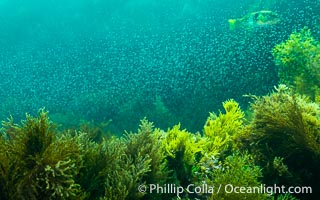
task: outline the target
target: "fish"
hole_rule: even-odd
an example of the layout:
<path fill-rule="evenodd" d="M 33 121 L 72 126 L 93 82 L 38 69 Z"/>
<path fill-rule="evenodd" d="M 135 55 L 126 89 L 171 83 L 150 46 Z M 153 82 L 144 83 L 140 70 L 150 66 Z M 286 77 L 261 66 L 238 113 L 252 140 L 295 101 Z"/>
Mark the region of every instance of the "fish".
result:
<path fill-rule="evenodd" d="M 254 28 L 269 27 L 278 24 L 281 20 L 278 14 L 272 11 L 268 10 L 260 10 L 262 11 L 253 12 L 249 13 L 243 17 L 242 18 L 234 19 L 229 19 L 228 21 L 230 30 L 232 30 L 240 28 L 248 29 L 249 30 Z"/>

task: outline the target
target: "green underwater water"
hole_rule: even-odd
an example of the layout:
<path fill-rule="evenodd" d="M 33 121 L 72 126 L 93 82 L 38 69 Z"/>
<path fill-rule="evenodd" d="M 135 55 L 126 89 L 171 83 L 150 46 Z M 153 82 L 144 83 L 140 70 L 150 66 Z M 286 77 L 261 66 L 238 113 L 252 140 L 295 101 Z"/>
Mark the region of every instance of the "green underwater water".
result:
<path fill-rule="evenodd" d="M 187 130 L 200 131 L 209 111 L 221 109 L 221 102 L 233 97 L 247 108 L 247 100 L 241 95 L 250 93 L 260 95 L 268 93 L 278 81 L 277 69 L 270 51 L 277 44 L 286 39 L 294 31 L 307 26 L 316 34 L 319 25 L 318 16 L 319 4 L 315 1 L 260 1 L 229 2 L 210 0 L 199 1 L 195 0 L 163 1 L 147 0 L 115 1 L 110 0 L 86 1 L 6 1 L 2 0 L 0 6 L 0 16 L 1 28 L 0 37 L 2 93 L 0 97 L 2 101 L 0 115 L 1 119 L 6 119 L 11 114 L 17 119 L 23 119 L 25 112 L 35 114 L 39 108 L 46 107 L 55 121 L 71 127 L 83 120 L 100 122 L 112 120 L 112 131 L 120 134 L 125 130 L 136 130 L 139 120 L 146 117 L 163 129 L 180 122 Z M 240 28 L 230 31 L 228 19 L 240 19 L 248 14 L 260 10 L 271 10 L 279 15 L 280 23 L 267 27 L 252 27 Z"/>
<path fill-rule="evenodd" d="M 315 0 L 297 1 L 282 1 L 152 0 L 61 0 L 39 1 L 0 0 L 0 64 L 1 70 L 0 117 L 3 121 L 0 144 L 0 199 L 178 199 L 316 199 L 320 192 L 319 179 L 320 145 L 319 140 L 320 62 L 320 2 Z M 226 188 L 231 185 L 240 187 L 275 186 L 306 186 L 312 188 L 312 194 L 292 193 L 262 194 L 246 192 L 242 194 L 222 192 L 182 193 L 177 195 L 178 190 L 190 186 L 210 186 Z M 154 185 L 166 188 L 167 192 L 150 192 Z M 140 193 L 141 185 L 146 191 Z"/>

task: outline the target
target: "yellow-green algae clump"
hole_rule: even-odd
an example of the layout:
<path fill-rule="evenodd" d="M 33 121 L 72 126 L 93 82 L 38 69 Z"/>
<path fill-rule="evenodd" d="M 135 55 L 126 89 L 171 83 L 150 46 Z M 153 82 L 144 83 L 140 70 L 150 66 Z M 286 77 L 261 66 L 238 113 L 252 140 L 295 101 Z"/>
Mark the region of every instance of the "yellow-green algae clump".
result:
<path fill-rule="evenodd" d="M 275 63 L 279 66 L 279 70 L 278 74 L 280 79 L 280 83 L 282 83 L 292 87 L 300 94 L 304 94 L 319 102 L 320 94 L 320 72 L 320 42 L 313 37 L 310 29 L 304 28 L 299 32 L 295 32 L 290 35 L 289 39 L 282 43 L 277 45 L 272 49 L 272 53 L 274 57 Z"/>
<path fill-rule="evenodd" d="M 231 150 L 236 145 L 235 141 L 239 136 L 242 132 L 241 131 L 243 127 L 244 113 L 240 108 L 239 104 L 235 100 L 231 99 L 223 102 L 223 106 L 225 113 L 220 112 L 219 115 L 211 112 L 208 118 L 204 127 L 204 134 L 209 140 L 211 144 L 212 148 L 210 148 L 210 151 L 214 151 L 221 154 L 224 151 Z"/>

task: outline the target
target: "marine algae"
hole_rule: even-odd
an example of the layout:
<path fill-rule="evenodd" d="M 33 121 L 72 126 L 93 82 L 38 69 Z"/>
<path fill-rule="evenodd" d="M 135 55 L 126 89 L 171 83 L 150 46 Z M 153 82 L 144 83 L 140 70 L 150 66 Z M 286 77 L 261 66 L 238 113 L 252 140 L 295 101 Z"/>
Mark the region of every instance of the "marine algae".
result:
<path fill-rule="evenodd" d="M 128 133 L 125 139 L 117 137 L 104 137 L 98 140 L 89 133 L 73 130 L 58 132 L 55 125 L 48 119 L 48 113 L 42 109 L 39 113 L 38 117 L 26 116 L 26 120 L 20 125 L 14 123 L 12 117 L 3 123 L 2 136 L 0 142 L 0 162 L 0 183 L 1 199 L 116 199 L 131 199 L 142 198 L 144 194 L 137 191 L 138 184 L 165 181 L 167 172 L 163 153 L 159 149 L 161 144 L 152 128 L 152 124 L 143 119 L 138 134 Z"/>
<path fill-rule="evenodd" d="M 307 97 L 296 94 L 290 89 L 284 85 L 280 84 L 270 95 L 259 97 L 255 97 L 251 107 L 253 111 L 253 121 L 247 126 L 245 131 L 249 131 L 248 138 L 248 142 L 245 146 L 254 155 L 257 162 L 263 169 L 263 179 L 265 184 L 282 184 L 288 186 L 293 184 L 298 185 L 307 185 L 315 188 L 319 187 L 318 181 L 320 177 L 320 173 L 317 167 L 320 163 L 320 132 L 319 128 L 320 124 L 320 109 L 318 104 L 310 101 Z"/>
<path fill-rule="evenodd" d="M 314 39 L 312 35 L 311 30 L 306 27 L 299 32 L 293 32 L 290 36 L 288 40 L 277 45 L 272 49 L 272 53 L 276 64 L 279 68 L 278 73 L 280 79 L 280 83 L 293 87 L 296 92 L 300 94 L 304 94 L 308 96 L 313 100 L 318 100 L 320 93 L 320 76 L 319 72 L 320 68 L 320 42 Z"/>
<path fill-rule="evenodd" d="M 82 164 L 79 146 L 71 140 L 64 138 L 56 138 L 54 126 L 49 120 L 47 116 L 47 112 L 41 109 L 38 117 L 32 117 L 26 114 L 26 120 L 22 121 L 22 125 L 14 124 L 12 117 L 2 124 L 4 125 L 3 134 L 7 137 L 3 142 L 7 152 L 1 156 L 1 160 L 7 164 L 2 166 L 4 184 L 3 190 L 6 191 L 3 199 L 82 199 L 81 189 L 79 184 L 75 183 L 74 178 L 78 172 Z"/>
<path fill-rule="evenodd" d="M 235 186 L 249 187 L 264 184 L 280 184 L 289 185 L 293 184 L 310 185 L 314 188 L 318 187 L 317 181 L 320 176 L 317 167 L 320 161 L 319 105 L 312 102 L 306 97 L 296 94 L 284 85 L 280 85 L 269 95 L 260 97 L 251 96 L 254 101 L 251 105 L 252 119 L 246 121 L 244 113 L 237 102 L 231 99 L 223 102 L 224 111 L 218 114 L 210 113 L 204 127 L 203 134 L 188 132 L 178 124 L 165 131 L 157 128 L 145 118 L 140 121 L 140 126 L 136 133 L 127 132 L 121 137 L 112 135 L 102 126 L 96 124 L 84 125 L 78 129 L 71 129 L 59 131 L 49 119 L 47 110 L 41 109 L 36 117 L 27 115 L 25 120 L 20 124 L 15 124 L 12 118 L 4 122 L 1 132 L 0 145 L 0 185 L 1 199 L 138 199 L 175 199 L 175 194 L 139 192 L 137 188 L 141 185 L 157 184 L 161 185 L 172 184 L 186 188 L 190 184 L 199 185 L 206 184 L 215 186 L 231 184 Z M 252 193 L 239 194 L 222 192 L 218 193 L 197 193 L 189 194 L 185 192 L 179 197 L 186 199 L 296 199 L 291 195 L 271 195 Z"/>
<path fill-rule="evenodd" d="M 172 170 L 171 176 L 173 176 L 178 185 L 185 187 L 190 184 L 193 178 L 193 168 L 199 160 L 203 151 L 203 145 L 200 134 L 193 134 L 185 130 L 180 130 L 180 124 L 176 125 L 165 133 L 162 143 L 162 148 L 164 149 L 168 163 L 169 170 Z"/>
<path fill-rule="evenodd" d="M 169 172 L 167 167 L 167 163 L 165 157 L 165 152 L 161 149 L 162 145 L 161 137 L 163 132 L 158 129 L 154 129 L 153 123 L 144 118 L 140 121 L 140 125 L 137 133 L 126 133 L 124 141 L 125 145 L 125 155 L 129 157 L 132 166 L 137 166 L 133 177 L 137 180 L 131 184 L 132 186 L 131 191 L 129 191 L 129 199 L 133 199 L 141 197 L 142 193 L 137 192 L 137 188 L 142 184 L 155 184 L 153 183 L 164 184 L 168 180 L 168 176 Z M 155 199 L 159 198 L 159 194 L 146 194 L 145 198 L 151 199 Z"/>
<path fill-rule="evenodd" d="M 204 135 L 209 138 L 213 148 L 210 148 L 210 151 L 214 151 L 217 153 L 224 153 L 222 152 L 232 149 L 236 145 L 235 141 L 239 136 L 243 127 L 244 113 L 240 108 L 239 104 L 235 100 L 231 99 L 223 102 L 223 106 L 225 113 L 220 112 L 218 116 L 216 113 L 211 113 L 206 122 L 204 128 Z"/>

